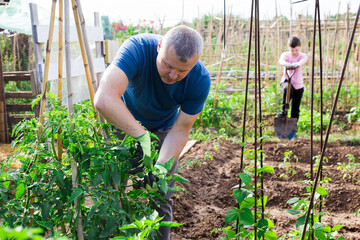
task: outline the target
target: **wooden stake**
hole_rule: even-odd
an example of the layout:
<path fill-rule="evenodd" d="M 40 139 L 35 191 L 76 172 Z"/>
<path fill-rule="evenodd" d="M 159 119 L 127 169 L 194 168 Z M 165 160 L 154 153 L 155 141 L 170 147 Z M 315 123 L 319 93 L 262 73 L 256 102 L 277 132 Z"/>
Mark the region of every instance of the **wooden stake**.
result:
<path fill-rule="evenodd" d="M 332 72 L 331 77 L 332 75 L 331 92 L 332 101 L 333 103 L 334 94 L 333 94 L 335 90 L 335 75 L 334 77 L 335 69 L 335 57 L 337 54 L 337 40 L 339 24 L 339 17 L 340 5 L 340 1 L 338 7 L 338 12 L 336 20 L 336 25 L 335 29 L 333 45 L 333 49 L 332 54 L 333 52 L 332 60 L 332 64 L 331 68 Z"/>
<path fill-rule="evenodd" d="M 9 141 L 8 122 L 8 120 L 6 108 L 5 86 L 3 75 L 3 71 L 2 62 L 3 64 L 2 57 L 2 47 L 0 42 L 0 119 L 1 117 L 0 123 L 1 121 L 0 128 L 1 130 L 0 135 L 0 139 L 1 143 L 8 143 Z"/>
<path fill-rule="evenodd" d="M 72 118 L 73 110 L 74 109 L 73 105 L 71 81 L 71 63 L 70 40 L 70 27 L 69 4 L 69 0 L 65 0 L 65 44 L 66 64 L 67 68 L 66 73 L 68 93 L 68 114 L 69 118 Z M 77 197 L 74 201 L 76 212 L 77 220 L 76 218 L 77 224 L 77 239 L 84 240 L 83 224 L 82 221 L 81 208 Z M 77 176 L 78 176 L 78 172 L 76 163 L 72 157 L 71 161 L 72 177 L 72 181 L 73 187 L 78 187 Z M 79 38 L 80 40 L 80 35 Z"/>

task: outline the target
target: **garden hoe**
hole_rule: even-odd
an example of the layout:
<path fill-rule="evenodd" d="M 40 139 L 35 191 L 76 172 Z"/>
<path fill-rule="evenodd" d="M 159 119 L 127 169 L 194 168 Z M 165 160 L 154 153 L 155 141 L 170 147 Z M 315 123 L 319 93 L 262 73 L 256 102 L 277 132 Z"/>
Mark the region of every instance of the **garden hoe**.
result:
<path fill-rule="evenodd" d="M 297 118 L 288 118 L 287 114 L 288 112 L 290 99 L 291 87 L 291 79 L 295 72 L 296 67 L 290 66 L 288 68 L 287 66 L 285 71 L 288 77 L 288 85 L 286 94 L 285 111 L 285 117 L 279 118 L 275 118 L 274 123 L 275 131 L 275 135 L 280 138 L 287 139 L 292 139 L 296 137 L 297 125 Z M 294 70 L 290 76 L 288 72 L 290 70 Z"/>

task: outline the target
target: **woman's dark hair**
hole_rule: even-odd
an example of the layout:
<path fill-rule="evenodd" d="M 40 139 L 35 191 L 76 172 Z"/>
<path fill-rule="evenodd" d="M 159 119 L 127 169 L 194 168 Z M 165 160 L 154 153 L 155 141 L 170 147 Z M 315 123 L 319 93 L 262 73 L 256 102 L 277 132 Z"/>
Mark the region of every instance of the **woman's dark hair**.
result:
<path fill-rule="evenodd" d="M 294 48 L 298 46 L 301 46 L 301 42 L 299 38 L 294 36 L 295 37 L 290 38 L 288 42 L 289 47 Z"/>

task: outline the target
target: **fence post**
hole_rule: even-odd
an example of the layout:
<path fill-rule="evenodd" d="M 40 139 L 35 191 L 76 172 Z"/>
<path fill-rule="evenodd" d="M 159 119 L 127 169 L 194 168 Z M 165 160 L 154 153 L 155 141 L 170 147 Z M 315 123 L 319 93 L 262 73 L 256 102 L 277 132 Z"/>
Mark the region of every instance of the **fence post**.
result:
<path fill-rule="evenodd" d="M 2 49 L 1 44 L 0 43 L 0 142 L 3 143 L 9 143 L 9 137 L 7 121 L 6 101 L 5 94 L 5 86 L 3 74 L 2 61 L 1 49 Z"/>

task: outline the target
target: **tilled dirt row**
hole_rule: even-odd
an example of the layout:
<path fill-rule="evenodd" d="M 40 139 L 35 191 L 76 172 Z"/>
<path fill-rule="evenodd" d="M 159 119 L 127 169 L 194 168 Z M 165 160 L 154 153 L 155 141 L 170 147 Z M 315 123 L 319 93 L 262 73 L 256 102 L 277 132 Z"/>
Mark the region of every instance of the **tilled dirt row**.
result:
<path fill-rule="evenodd" d="M 180 174 L 191 182 L 180 185 L 187 190 L 174 196 L 173 220 L 185 224 L 180 227 L 172 229 L 171 239 L 175 240 L 186 239 L 218 239 L 220 235 L 210 232 L 215 228 L 224 227 L 225 214 L 232 206 L 236 206 L 236 200 L 231 196 L 233 187 L 237 185 L 239 181 L 238 177 L 240 166 L 241 147 L 239 143 L 219 138 L 208 142 L 197 143 L 183 158 L 180 163 Z M 298 181 L 309 179 L 309 175 L 304 175 L 310 172 L 310 158 L 311 154 L 310 141 L 306 140 L 294 140 L 296 141 L 265 142 L 263 146 L 264 153 L 266 157 L 265 164 L 270 165 L 274 168 L 275 173 L 264 175 L 264 182 L 265 194 L 268 198 L 267 206 L 265 211 L 266 217 L 273 220 L 278 238 L 295 228 L 296 216 L 290 215 L 287 211 L 291 206 L 286 203 L 292 197 L 305 198 L 306 184 Z M 345 171 L 337 170 L 338 162 L 349 162 L 347 154 L 352 154 L 359 162 L 360 152 L 360 146 L 352 142 L 337 142 L 328 144 L 326 154 L 327 160 L 324 164 L 322 175 L 331 178 L 330 182 L 323 185 L 328 191 L 329 195 L 325 197 L 323 211 L 330 214 L 324 216 L 322 221 L 326 224 L 332 226 L 339 224 L 345 226 L 338 232 L 347 239 L 360 239 L 360 220 L 355 215 L 355 211 L 360 208 L 360 187 L 355 180 L 360 177 L 360 170 L 355 168 L 351 174 L 355 179 L 343 178 Z M 298 160 L 291 158 L 289 167 L 279 165 L 284 163 L 284 153 L 292 151 Z M 319 154 L 319 143 L 315 142 L 313 148 L 313 155 Z M 315 178 L 316 171 L 315 166 L 312 171 Z M 294 175 L 290 174 L 290 170 L 296 171 Z M 248 163 L 245 157 L 244 162 Z"/>

